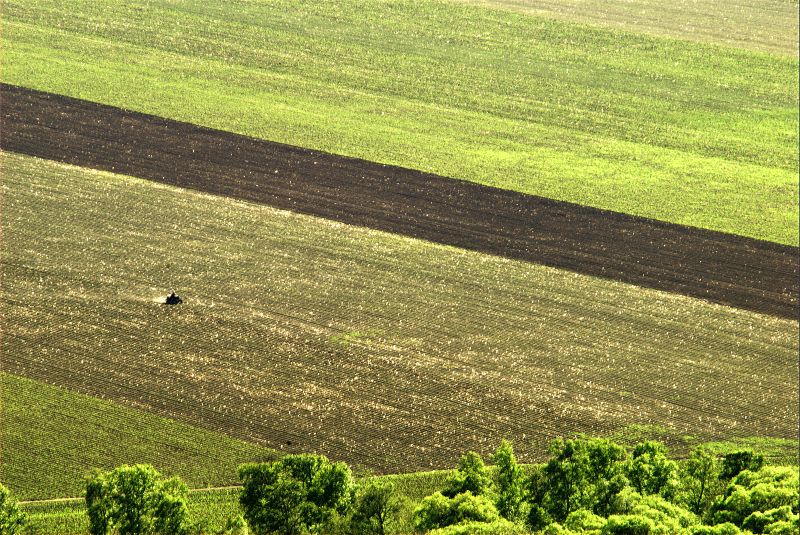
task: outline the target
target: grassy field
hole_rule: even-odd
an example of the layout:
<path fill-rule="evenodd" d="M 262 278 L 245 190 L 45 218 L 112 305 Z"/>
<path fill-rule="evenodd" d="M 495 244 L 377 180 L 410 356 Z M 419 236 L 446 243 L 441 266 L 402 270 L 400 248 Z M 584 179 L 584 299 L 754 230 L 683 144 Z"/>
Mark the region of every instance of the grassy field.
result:
<path fill-rule="evenodd" d="M 680 452 L 686 434 L 701 442 L 753 437 L 792 439 L 798 422 L 798 323 L 539 266 L 474 253 L 91 170 L 4 153 L 3 339 L 4 370 L 183 421 L 283 451 L 315 451 L 374 470 L 399 471 L 451 467 L 466 448 L 491 453 L 502 436 L 513 440 L 522 462 L 541 460 L 551 438 L 580 431 L 601 436 L 637 423 L 668 428 L 667 441 Z M 187 299 L 174 309 L 157 303 L 171 286 Z M 23 433 L 14 449 L 30 448 Z M 19 474 L 24 468 L 6 466 L 4 470 Z"/>
<path fill-rule="evenodd" d="M 109 469 L 121 464 L 143 462 L 154 464 L 161 473 L 181 476 L 191 487 L 220 486 L 238 483 L 237 466 L 243 462 L 275 458 L 273 450 L 189 425 L 28 379 L 0 373 L 0 395 L 3 423 L 0 438 L 3 448 L 3 462 L 0 466 L 0 480 L 10 487 L 20 499 L 31 499 L 80 495 L 83 490 L 83 477 L 91 467 Z"/>
<path fill-rule="evenodd" d="M 545 0 L 464 0 L 472 4 L 504 8 L 540 17 L 596 25 L 625 30 L 700 42 L 721 44 L 777 54 L 798 55 L 798 0 L 750 0 L 740 1 L 698 0 L 679 0 L 667 3 L 656 0 L 558 0 L 554 2 Z"/>
<path fill-rule="evenodd" d="M 414 168 L 539 195 L 795 245 L 798 241 L 798 61 L 796 57 L 678 40 L 528 16 L 512 12 L 438 1 L 304 3 L 235 1 L 211 6 L 200 0 L 137 3 L 9 0 L 4 5 L 3 81 L 97 101 L 269 139 Z M 682 22 L 676 10 L 668 12 L 677 26 Z"/>

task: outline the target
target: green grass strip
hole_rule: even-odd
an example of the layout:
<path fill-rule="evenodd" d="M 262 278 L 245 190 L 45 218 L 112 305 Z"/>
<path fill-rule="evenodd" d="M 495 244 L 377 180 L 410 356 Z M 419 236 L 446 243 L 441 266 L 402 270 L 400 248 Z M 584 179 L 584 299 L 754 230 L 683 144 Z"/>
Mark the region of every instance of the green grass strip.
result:
<path fill-rule="evenodd" d="M 512 10 L 532 15 L 650 34 L 706 43 L 722 44 L 778 54 L 798 55 L 798 0 L 744 0 L 733 2 L 714 0 L 679 0 L 666 3 L 659 0 L 594 0 L 590 3 L 583 0 L 462 0 L 470 3 Z"/>
<path fill-rule="evenodd" d="M 253 2 L 157 1 L 141 4 L 104 1 L 9 0 L 4 6 L 3 81 L 273 140 L 424 170 L 495 186 L 678 223 L 724 231 L 787 244 L 798 245 L 798 58 L 651 36 L 532 17 L 511 12 L 436 1 Z"/>
<path fill-rule="evenodd" d="M 20 500 L 82 495 L 84 475 L 92 468 L 110 469 L 121 464 L 150 463 L 165 474 L 181 476 L 191 487 L 216 486 L 238 483 L 237 467 L 240 463 L 274 457 L 273 450 L 203 429 L 40 382 L 0 372 L 0 398 L 2 402 L 2 428 L 3 462 L 0 466 L 0 481 L 9 486 Z"/>

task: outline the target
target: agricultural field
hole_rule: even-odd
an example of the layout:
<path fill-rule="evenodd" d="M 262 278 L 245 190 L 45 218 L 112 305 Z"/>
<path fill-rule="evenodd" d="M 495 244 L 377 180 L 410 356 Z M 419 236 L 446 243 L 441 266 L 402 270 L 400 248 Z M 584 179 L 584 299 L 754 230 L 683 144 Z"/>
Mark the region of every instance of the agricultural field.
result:
<path fill-rule="evenodd" d="M 257 137 L 397 165 L 561 200 L 793 245 L 798 245 L 797 131 L 798 127 L 797 57 L 609 29 L 450 2 L 251 2 L 159 1 L 150 3 L 10 1 L 4 4 L 4 82 L 91 100 Z M 781 30 L 778 41 L 786 43 L 790 32 Z"/>
<path fill-rule="evenodd" d="M 580 431 L 603 435 L 633 424 L 655 424 L 670 430 L 669 442 L 679 452 L 686 434 L 704 441 L 752 437 L 792 439 L 796 432 L 798 396 L 797 322 L 720 306 L 689 298 L 430 243 L 107 173 L 4 153 L 4 370 L 165 416 L 282 451 L 317 451 L 360 467 L 391 472 L 450 467 L 467 447 L 488 454 L 502 435 L 514 441 L 523 462 L 537 461 L 552 438 Z M 180 288 L 188 301 L 178 309 L 162 308 L 157 302 L 167 287 Z"/>
<path fill-rule="evenodd" d="M 192 488 L 238 484 L 237 467 L 240 463 L 274 459 L 275 451 L 203 429 L 25 378 L 3 373 L 0 377 L 0 399 L 3 409 L 3 463 L 0 467 L 0 481 L 13 482 L 17 496 L 24 500 L 60 497 L 77 497 L 83 493 L 83 478 L 89 467 L 108 469 L 124 463 L 149 462 L 165 473 L 182 477 Z M 45 472 L 38 471 L 44 462 L 54 468 Z"/>
<path fill-rule="evenodd" d="M 687 227 L 514 192 L 406 169 L 256 139 L 7 84 L 0 84 L 4 99 L 3 118 L 6 134 L 0 141 L 0 149 L 80 166 L 119 173 L 185 188 L 276 207 L 340 222 L 633 284 L 794 320 L 798 304 L 800 263 L 791 246 Z"/>
<path fill-rule="evenodd" d="M 721 44 L 770 53 L 796 56 L 798 51 L 798 0 L 765 0 L 757 2 L 721 2 L 717 0 L 678 0 L 667 3 L 653 0 L 559 0 L 555 2 L 543 0 L 465 0 L 473 4 L 512 10 L 535 16 L 612 28 L 705 43 Z"/>
<path fill-rule="evenodd" d="M 28 516 L 27 534 L 85 535 L 89 530 L 88 471 L 141 463 L 186 482 L 186 489 L 140 466 L 92 476 L 97 502 L 109 507 L 123 473 L 152 477 L 154 504 L 187 503 L 192 533 L 232 533 L 236 521 L 262 533 L 247 507 L 271 508 L 272 499 L 247 497 L 257 469 L 294 491 L 301 531 L 364 527 L 354 511 L 388 481 L 399 503 L 394 533 L 435 530 L 417 513 L 429 504 L 432 518 L 451 507 L 488 511 L 478 529 L 534 533 L 583 509 L 592 516 L 634 512 L 660 523 L 667 510 L 684 515 L 688 535 L 703 523 L 746 525 L 800 526 L 796 505 L 800 412 L 800 116 L 797 0 L 657 2 L 653 0 L 228 0 L 4 0 L 0 68 L 0 500 L 8 488 Z M 339 473 L 343 502 L 306 508 L 309 495 L 334 497 Z M 305 466 L 315 482 L 300 482 L 292 467 Z M 486 485 L 469 496 L 452 482 Z M 184 299 L 180 306 L 164 306 L 171 289 Z"/>

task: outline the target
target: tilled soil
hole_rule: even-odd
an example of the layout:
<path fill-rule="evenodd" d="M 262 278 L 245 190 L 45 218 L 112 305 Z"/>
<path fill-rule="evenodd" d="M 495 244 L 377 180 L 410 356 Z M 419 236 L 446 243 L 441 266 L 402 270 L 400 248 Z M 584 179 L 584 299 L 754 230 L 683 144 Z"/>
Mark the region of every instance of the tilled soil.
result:
<path fill-rule="evenodd" d="M 230 197 L 509 258 L 518 259 L 671 292 L 791 319 L 797 319 L 800 288 L 800 249 L 724 233 L 677 225 L 485 186 L 407 169 L 261 140 L 94 103 L 0 83 L 2 99 L 2 129 L 0 149 L 128 175 Z"/>

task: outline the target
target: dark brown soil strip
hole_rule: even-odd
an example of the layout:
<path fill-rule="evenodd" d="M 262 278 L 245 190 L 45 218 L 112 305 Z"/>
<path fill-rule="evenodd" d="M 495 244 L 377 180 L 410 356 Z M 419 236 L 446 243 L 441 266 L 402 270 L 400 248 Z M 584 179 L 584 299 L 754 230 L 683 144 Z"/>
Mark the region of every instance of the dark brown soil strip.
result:
<path fill-rule="evenodd" d="M 529 261 L 792 319 L 798 318 L 799 248 L 717 232 L 671 224 L 485 186 L 426 173 L 272 142 L 0 83 L 2 102 L 2 129 L 0 149 L 133 176 L 258 203 L 504 257 Z"/>

